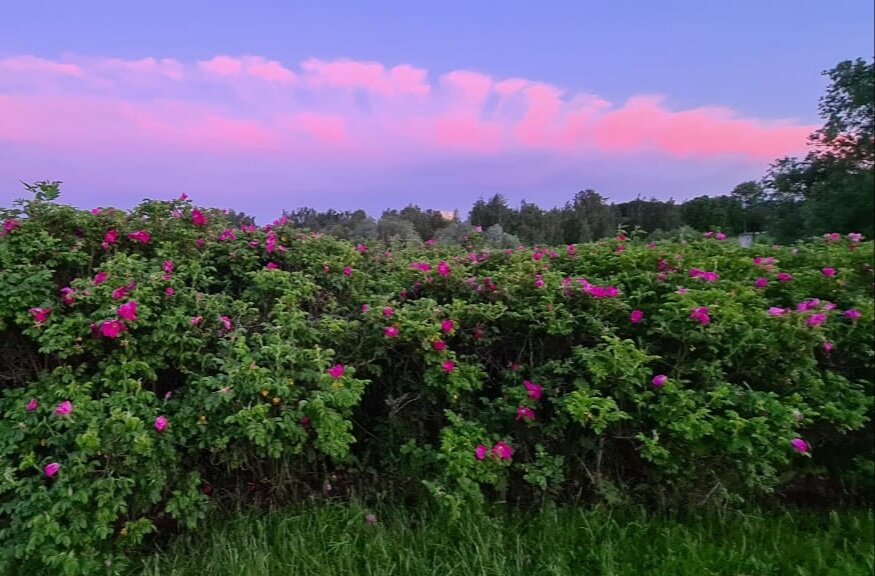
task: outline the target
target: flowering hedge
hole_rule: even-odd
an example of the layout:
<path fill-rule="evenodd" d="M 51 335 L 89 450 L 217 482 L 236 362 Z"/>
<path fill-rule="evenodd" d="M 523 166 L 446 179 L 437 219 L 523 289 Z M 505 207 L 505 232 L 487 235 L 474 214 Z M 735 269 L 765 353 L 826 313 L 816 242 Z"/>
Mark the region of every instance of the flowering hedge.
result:
<path fill-rule="evenodd" d="M 311 495 L 425 493 L 454 508 L 482 499 L 582 498 L 693 504 L 750 498 L 812 486 L 831 495 L 872 496 L 873 244 L 859 237 L 835 235 L 795 246 L 740 248 L 717 232 L 690 244 L 654 243 L 623 237 L 591 245 L 487 251 L 476 233 L 465 248 L 435 245 L 413 248 L 356 245 L 295 229 L 281 219 L 266 227 L 232 227 L 221 212 L 195 207 L 185 197 L 169 202 L 147 201 L 131 212 L 108 209 L 82 211 L 37 198 L 0 213 L 0 459 L 0 568 L 34 574 L 51 568 L 67 575 L 123 571 L 126 552 L 142 544 L 149 533 L 196 527 L 213 502 L 277 501 Z"/>

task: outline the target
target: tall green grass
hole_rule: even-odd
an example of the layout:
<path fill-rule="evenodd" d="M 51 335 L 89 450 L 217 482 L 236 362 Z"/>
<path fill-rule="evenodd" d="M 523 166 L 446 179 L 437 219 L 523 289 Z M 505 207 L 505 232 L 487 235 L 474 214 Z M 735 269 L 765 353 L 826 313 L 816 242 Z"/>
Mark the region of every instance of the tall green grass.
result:
<path fill-rule="evenodd" d="M 207 530 L 179 538 L 166 550 L 144 559 L 136 574 L 143 576 L 366 576 L 438 575 L 443 576 L 578 576 L 582 575 L 639 576 L 652 575 L 685 576 L 729 575 L 738 576 L 871 576 L 875 571 L 875 522 L 872 511 L 843 512 L 791 511 L 745 514 L 649 515 L 643 512 L 546 508 L 538 512 L 467 513 L 457 520 L 434 510 L 385 507 L 376 510 L 354 505 L 319 505 L 298 510 L 265 514 L 244 513 L 214 519 Z M 369 513 L 376 514 L 376 524 L 366 522 Z"/>

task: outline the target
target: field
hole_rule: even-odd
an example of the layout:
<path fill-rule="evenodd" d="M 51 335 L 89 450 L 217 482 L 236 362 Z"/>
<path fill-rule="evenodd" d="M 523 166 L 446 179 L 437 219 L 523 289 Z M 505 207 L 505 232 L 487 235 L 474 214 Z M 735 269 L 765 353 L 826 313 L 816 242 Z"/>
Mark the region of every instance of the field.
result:
<path fill-rule="evenodd" d="M 261 576 L 280 574 L 287 576 L 389 576 L 426 575 L 443 576 L 626 576 L 653 575 L 690 576 L 734 575 L 865 576 L 875 570 L 875 525 L 871 512 L 826 513 L 797 510 L 765 513 L 656 516 L 639 511 L 573 510 L 550 509 L 530 514 L 465 515 L 460 520 L 429 511 L 412 512 L 388 506 L 375 511 L 357 505 L 309 508 L 270 515 L 244 515 L 210 524 L 212 528 L 177 542 L 167 553 L 146 559 L 142 576 Z M 365 521 L 373 513 L 376 524 Z"/>
<path fill-rule="evenodd" d="M 78 210 L 39 197 L 0 213 L 0 462 L 0 573 L 130 574 L 155 546 L 172 545 L 168 554 L 148 560 L 150 574 L 238 573 L 301 573 L 316 561 L 330 573 L 601 574 L 853 574 L 871 572 L 873 466 L 873 243 L 857 234 L 832 234 L 791 245 L 741 247 L 718 230 L 679 241 L 654 241 L 630 232 L 597 243 L 552 247 L 493 248 L 476 232 L 459 245 L 353 243 L 295 228 L 282 218 L 267 226 L 236 225 L 223 212 L 196 206 L 189 199 L 145 202 L 130 212 L 111 209 Z M 791 502 L 845 510 L 839 513 L 774 511 Z M 385 502 L 369 524 L 363 502 Z M 484 516 L 474 513 L 498 503 L 507 511 Z M 287 510 L 262 518 L 254 510 Z M 669 510 L 702 512 L 675 517 Z"/>

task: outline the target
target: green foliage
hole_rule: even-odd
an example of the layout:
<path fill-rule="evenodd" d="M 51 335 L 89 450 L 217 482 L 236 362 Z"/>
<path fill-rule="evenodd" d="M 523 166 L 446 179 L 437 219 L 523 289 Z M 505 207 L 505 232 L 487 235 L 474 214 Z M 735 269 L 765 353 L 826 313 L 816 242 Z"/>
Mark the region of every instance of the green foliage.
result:
<path fill-rule="evenodd" d="M 544 499 L 658 503 L 686 506 L 754 500 L 804 491 L 813 482 L 833 500 L 872 498 L 873 243 L 834 236 L 789 247 L 757 245 L 749 250 L 699 234 L 679 242 L 619 238 L 561 249 L 485 247 L 496 235 L 466 230 L 469 250 L 453 244 L 406 246 L 399 234 L 386 234 L 397 245 L 357 248 L 350 242 L 297 229 L 288 216 L 265 228 L 231 224 L 242 217 L 200 208 L 207 225 L 199 225 L 190 201 L 147 201 L 129 213 L 108 209 L 93 213 L 55 204 L 45 197 L 6 211 L 0 250 L 0 572 L 72 574 L 124 573 L 130 552 L 152 535 L 197 527 L 214 504 L 272 504 L 314 496 L 403 495 L 412 499 L 432 497 L 458 519 L 482 502 L 526 502 Z M 792 308 L 816 297 L 812 310 L 769 316 L 769 307 Z M 577 207 L 602 201 L 589 191 L 576 198 Z M 690 317 L 700 307 L 708 308 L 707 325 Z M 797 437 L 812 447 L 804 456 L 792 448 Z M 571 224 L 594 227 L 583 210 Z M 460 232 L 459 224 L 442 227 L 435 236 Z M 631 322 L 632 310 L 643 312 L 643 322 Z M 662 387 L 651 384 L 656 375 L 666 376 Z"/>

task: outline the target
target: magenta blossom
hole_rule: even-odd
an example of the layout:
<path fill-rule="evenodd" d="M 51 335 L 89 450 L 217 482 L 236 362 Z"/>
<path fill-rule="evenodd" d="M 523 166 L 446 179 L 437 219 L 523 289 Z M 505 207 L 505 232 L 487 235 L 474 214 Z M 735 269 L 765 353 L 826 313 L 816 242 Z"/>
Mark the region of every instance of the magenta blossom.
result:
<path fill-rule="evenodd" d="M 800 438 L 793 438 L 790 442 L 793 449 L 798 453 L 802 454 L 806 454 L 810 451 L 810 447 L 808 443 L 804 440 Z"/>
<path fill-rule="evenodd" d="M 223 315 L 218 317 L 219 322 L 220 322 L 225 330 L 230 331 L 232 328 L 232 323 L 231 319 L 227 316 Z"/>
<path fill-rule="evenodd" d="M 445 333 L 452 333 L 455 328 L 455 323 L 451 320 L 447 319 L 442 321 L 441 326 L 441 331 Z"/>
<path fill-rule="evenodd" d="M 694 268 L 689 271 L 689 277 L 697 278 L 706 282 L 711 283 L 715 282 L 719 279 L 719 275 L 714 272 L 706 271 Z"/>
<path fill-rule="evenodd" d="M 709 314 L 709 309 L 706 307 L 700 307 L 692 310 L 689 316 L 689 318 L 699 323 L 700 325 L 705 326 L 709 325 L 711 320 Z"/>
<path fill-rule="evenodd" d="M 434 239 L 430 239 L 425 242 L 425 244 L 428 246 L 434 246 L 436 242 L 435 241 Z"/>
<path fill-rule="evenodd" d="M 367 253 L 368 249 L 364 244 L 358 244 L 356 247 L 357 252 L 361 254 Z"/>
<path fill-rule="evenodd" d="M 451 274 L 451 270 L 449 264 L 441 260 L 437 267 L 438 274 L 442 277 L 446 277 Z"/>
<path fill-rule="evenodd" d="M 269 270 L 275 270 L 279 267 L 278 266 L 276 263 L 272 262 L 268 262 L 266 265 L 266 269 Z"/>
<path fill-rule="evenodd" d="M 3 227 L 3 235 L 9 234 L 15 230 L 21 227 L 21 223 L 17 220 L 11 218 L 7 218 L 9 219 L 4 220 Z"/>
<path fill-rule="evenodd" d="M 118 317 L 125 321 L 132 322 L 137 320 L 137 301 L 131 301 L 118 306 Z"/>
<path fill-rule="evenodd" d="M 29 313 L 37 325 L 41 325 L 45 323 L 48 319 L 51 314 L 52 310 L 49 306 L 48 308 L 33 308 L 29 309 Z"/>
<path fill-rule="evenodd" d="M 768 315 L 775 317 L 782 316 L 790 312 L 790 310 L 786 308 L 776 307 L 770 307 L 768 310 Z"/>
<path fill-rule="evenodd" d="M 119 320 L 113 320 L 109 321 L 105 321 L 101 323 L 99 329 L 102 336 L 111 339 L 117 338 L 121 333 L 125 331 L 125 326 Z"/>
<path fill-rule="evenodd" d="M 567 245 L 566 250 L 566 254 L 569 256 L 576 256 L 577 252 L 576 245 L 571 244 L 573 245 Z"/>
<path fill-rule="evenodd" d="M 805 312 L 817 308 L 822 302 L 818 299 L 810 299 L 799 303 L 796 308 L 797 312 Z"/>
<path fill-rule="evenodd" d="M 195 316 L 190 319 L 190 325 L 192 326 L 196 326 L 202 323 L 203 321 L 203 317 L 201 316 Z"/>
<path fill-rule="evenodd" d="M 174 271 L 174 263 L 170 260 L 166 260 L 168 261 L 164 261 L 162 267 L 163 271 L 167 274 L 172 274 Z"/>
<path fill-rule="evenodd" d="M 785 272 L 781 272 L 777 274 L 776 279 L 780 282 L 787 283 L 785 282 L 790 282 L 793 278 L 791 274 Z"/>
<path fill-rule="evenodd" d="M 399 330 L 397 326 L 390 326 L 383 329 L 384 336 L 387 338 L 394 338 L 398 336 Z"/>
<path fill-rule="evenodd" d="M 120 300 L 125 298 L 128 294 L 128 287 L 120 287 L 115 289 L 112 293 L 112 298 L 115 300 Z"/>
<path fill-rule="evenodd" d="M 858 243 L 862 242 L 863 238 L 863 235 L 859 233 L 850 233 L 847 235 L 849 240 L 853 243 Z"/>
<path fill-rule="evenodd" d="M 768 285 L 768 279 L 763 277 L 761 277 L 756 280 L 754 284 L 757 289 L 762 289 L 767 287 Z"/>
<path fill-rule="evenodd" d="M 367 304 L 362 304 L 361 307 L 361 313 L 367 313 L 369 310 L 369 305 Z"/>
<path fill-rule="evenodd" d="M 527 380 L 523 382 L 524 387 L 526 390 L 528 397 L 535 401 L 541 400 L 542 392 L 542 388 L 541 386 L 530 381 Z"/>
<path fill-rule="evenodd" d="M 136 231 L 128 234 L 127 236 L 129 240 L 142 244 L 147 244 L 150 242 L 151 238 L 150 234 L 146 231 L 140 230 L 142 231 Z"/>
<path fill-rule="evenodd" d="M 46 477 L 51 478 L 55 477 L 59 471 L 62 466 L 58 463 L 54 462 L 47 465 L 44 469 L 44 473 Z"/>
<path fill-rule="evenodd" d="M 106 245 L 110 245 L 114 244 L 118 241 L 119 235 L 118 231 L 114 229 L 111 229 L 105 233 L 103 241 Z"/>
<path fill-rule="evenodd" d="M 668 381 L 668 376 L 663 374 L 659 374 L 652 378 L 651 383 L 654 388 L 658 389 L 664 386 Z"/>
<path fill-rule="evenodd" d="M 218 237 L 218 241 L 223 242 L 236 240 L 236 234 L 234 230 L 229 228 L 222 231 Z"/>
<path fill-rule="evenodd" d="M 440 352 L 444 351 L 447 347 L 446 343 L 441 340 L 437 340 L 432 343 L 432 346 L 433 350 Z"/>
<path fill-rule="evenodd" d="M 506 461 L 511 460 L 513 455 L 514 451 L 509 445 L 501 441 L 499 441 L 493 446 L 492 450 L 492 454 L 498 458 Z"/>
<path fill-rule="evenodd" d="M 202 227 L 206 226 L 207 222 L 207 218 L 200 210 L 194 209 L 191 216 L 192 220 L 192 224 L 197 227 Z"/>
<path fill-rule="evenodd" d="M 530 422 L 535 420 L 535 415 L 534 411 L 527 407 L 519 406 L 516 413 L 516 420 L 521 421 Z"/>
<path fill-rule="evenodd" d="M 339 379 L 343 377 L 345 372 L 345 366 L 341 364 L 336 364 L 327 370 L 328 375 L 335 379 Z"/>
<path fill-rule="evenodd" d="M 352 268 L 348 266 L 343 268 L 342 272 L 344 276 L 349 277 L 353 274 L 353 268 Z"/>
<path fill-rule="evenodd" d="M 155 430 L 160 433 L 164 432 L 168 425 L 168 419 L 164 416 L 160 416 L 155 419 L 154 426 Z"/>
<path fill-rule="evenodd" d="M 829 233 L 824 235 L 824 237 L 826 241 L 831 243 L 833 242 L 837 242 L 841 240 L 841 234 L 835 232 L 833 233 Z"/>
<path fill-rule="evenodd" d="M 806 323 L 807 327 L 816 327 L 821 325 L 825 323 L 827 316 L 825 313 L 817 313 L 819 314 L 814 314 L 807 318 Z"/>
<path fill-rule="evenodd" d="M 26 412 L 33 412 L 38 408 L 39 404 L 37 400 L 33 398 L 31 398 L 25 407 Z"/>
<path fill-rule="evenodd" d="M 828 267 L 821 270 L 822 274 L 826 277 L 835 277 L 836 275 L 836 271 L 834 268 Z"/>
<path fill-rule="evenodd" d="M 858 320 L 862 316 L 861 312 L 855 309 L 850 309 L 843 312 L 843 316 L 848 319 L 852 321 Z"/>
<path fill-rule="evenodd" d="M 66 416 L 70 415 L 73 410 L 73 404 L 69 401 L 63 401 L 55 408 L 54 413 L 57 416 Z"/>
<path fill-rule="evenodd" d="M 445 373 L 450 374 L 454 372 L 456 367 L 455 363 L 451 360 L 446 360 L 448 361 L 443 362 L 441 366 L 442 369 Z"/>
<path fill-rule="evenodd" d="M 393 316 L 394 312 L 393 308 L 389 307 L 384 307 L 383 311 L 383 315 L 385 318 L 389 318 Z"/>
<path fill-rule="evenodd" d="M 100 271 L 94 276 L 93 281 L 92 281 L 94 285 L 99 285 L 105 282 L 108 277 L 108 275 L 104 272 Z"/>
<path fill-rule="evenodd" d="M 539 289 L 544 287 L 545 283 L 543 279 L 540 275 L 536 275 L 535 277 L 534 284 L 535 288 Z"/>
<path fill-rule="evenodd" d="M 715 238 L 719 241 L 722 241 L 726 239 L 728 237 L 722 232 L 718 232 L 715 234 Z"/>
<path fill-rule="evenodd" d="M 481 461 L 485 459 L 488 453 L 488 448 L 480 443 L 475 449 L 475 456 L 476 460 Z"/>
<path fill-rule="evenodd" d="M 834 344 L 831 342 L 827 341 L 822 344 L 822 348 L 825 353 L 828 354 L 834 349 Z"/>
<path fill-rule="evenodd" d="M 166 297 L 172 297 L 175 293 L 175 292 L 174 288 L 167 286 L 164 291 Z"/>
<path fill-rule="evenodd" d="M 409 267 L 414 270 L 422 272 L 429 272 L 432 268 L 431 264 L 425 263 L 411 263 Z"/>
<path fill-rule="evenodd" d="M 75 293 L 71 287 L 65 287 L 60 289 L 61 298 L 62 302 L 66 305 L 73 305 L 75 300 Z"/>
<path fill-rule="evenodd" d="M 634 326 L 642 322 L 644 318 L 644 311 L 637 309 L 630 313 L 630 321 Z"/>
<path fill-rule="evenodd" d="M 602 287 L 589 285 L 588 287 L 584 287 L 584 291 L 593 298 L 598 299 L 613 298 L 619 296 L 619 290 L 613 286 Z"/>

